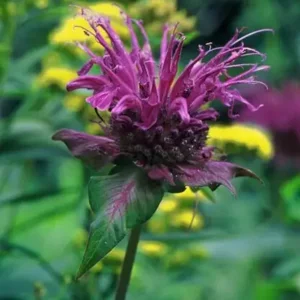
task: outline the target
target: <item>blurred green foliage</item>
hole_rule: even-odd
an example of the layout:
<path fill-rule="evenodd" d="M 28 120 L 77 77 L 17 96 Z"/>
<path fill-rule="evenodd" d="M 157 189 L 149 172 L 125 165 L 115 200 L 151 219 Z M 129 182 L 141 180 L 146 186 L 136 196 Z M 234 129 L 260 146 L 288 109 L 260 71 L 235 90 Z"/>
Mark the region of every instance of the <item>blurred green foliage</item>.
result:
<path fill-rule="evenodd" d="M 64 19 L 74 15 L 67 0 L 0 0 L 0 232 L 0 299 L 112 299 L 127 241 L 122 242 L 119 247 L 98 264 L 79 283 L 73 280 L 83 254 L 88 227 L 92 217 L 87 200 L 87 184 L 91 172 L 69 155 L 64 147 L 51 141 L 51 135 L 58 129 L 64 127 L 85 130 L 91 119 L 98 118 L 83 108 L 71 110 L 66 103 L 66 92 L 54 83 L 44 86 L 38 83 L 44 70 L 51 67 L 68 67 L 75 72 L 85 59 L 72 50 L 69 44 L 57 46 L 52 43 L 50 37 Z M 300 236 L 300 181 L 297 169 L 279 167 L 271 160 L 264 160 L 245 148 L 228 157 L 233 161 L 252 169 L 265 181 L 264 187 L 249 180 L 235 180 L 239 199 L 235 199 L 222 187 L 215 192 L 216 204 L 201 200 L 195 205 L 195 196 L 165 198 L 153 219 L 145 225 L 129 292 L 128 299 L 189 299 L 229 300 L 248 299 L 263 300 L 300 299 L 300 260 L 299 256 Z M 273 67 L 264 79 L 272 85 L 277 85 L 288 79 L 299 80 L 300 60 L 300 5 L 299 1 L 262 0 L 234 1 L 197 0 L 185 1 L 178 0 L 178 5 L 171 4 L 177 11 L 181 10 L 196 21 L 187 34 L 191 38 L 185 47 L 182 63 L 189 61 L 196 53 L 196 45 L 211 42 L 217 45 L 224 43 L 232 34 L 235 27 L 246 27 L 251 30 L 267 27 L 275 30 L 275 35 L 262 35 L 249 39 L 249 45 L 268 54 L 268 63 Z M 151 0 L 129 1 L 122 0 L 120 4 L 128 10 L 137 11 L 136 7 L 149 7 Z M 160 33 L 153 30 L 150 34 L 157 54 Z M 199 222 L 187 226 L 194 210 Z M 161 22 L 168 21 L 164 15 L 155 20 Z M 62 74 L 57 73 L 55 79 L 63 80 Z M 153 24 L 149 21 L 149 28 L 156 28 L 157 23 Z M 77 1 L 91 4 L 99 1 Z"/>

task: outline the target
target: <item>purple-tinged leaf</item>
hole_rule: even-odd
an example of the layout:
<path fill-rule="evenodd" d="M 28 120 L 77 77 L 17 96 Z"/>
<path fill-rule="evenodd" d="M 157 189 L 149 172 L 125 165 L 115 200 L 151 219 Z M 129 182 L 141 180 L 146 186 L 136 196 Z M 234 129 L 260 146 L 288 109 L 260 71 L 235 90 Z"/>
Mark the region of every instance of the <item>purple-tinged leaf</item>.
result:
<path fill-rule="evenodd" d="M 118 149 L 115 143 L 112 139 L 106 137 L 90 135 L 72 130 L 66 129 L 62 129 L 53 135 L 52 139 L 55 140 L 64 142 L 72 154 L 72 155 L 81 160 L 95 169 L 99 169 L 109 162 L 115 158 L 118 153 Z"/>
<path fill-rule="evenodd" d="M 155 212 L 160 203 L 162 199 L 164 194 L 164 190 L 160 182 L 151 180 L 144 172 L 139 171 L 136 177 L 136 182 L 135 197 L 134 201 L 131 201 L 127 208 L 126 215 L 126 224 L 127 228 L 132 228 L 149 220 Z"/>
<path fill-rule="evenodd" d="M 219 161 L 209 161 L 200 167 L 194 166 L 180 166 L 180 173 L 177 178 L 182 181 L 186 185 L 193 187 L 197 187 L 208 186 L 214 191 L 219 185 L 223 185 L 229 189 L 235 195 L 235 189 L 231 182 L 231 179 L 237 177 L 251 177 L 261 181 L 254 173 L 247 169 L 241 167 L 237 165 L 231 163 Z"/>
<path fill-rule="evenodd" d="M 157 182 L 153 181 L 144 173 L 137 168 L 127 168 L 122 171 L 113 175 L 92 177 L 89 184 L 89 198 L 92 211 L 95 213 L 95 220 L 91 225 L 88 243 L 83 260 L 76 278 L 80 277 L 107 254 L 125 237 L 127 230 L 145 222 L 151 217 L 157 208 L 163 196 L 163 187 Z"/>
<path fill-rule="evenodd" d="M 165 181 L 172 185 L 175 185 L 173 175 L 169 169 L 166 166 L 162 165 L 157 165 L 159 166 L 154 166 L 148 171 L 148 175 L 151 179 L 156 180 Z"/>

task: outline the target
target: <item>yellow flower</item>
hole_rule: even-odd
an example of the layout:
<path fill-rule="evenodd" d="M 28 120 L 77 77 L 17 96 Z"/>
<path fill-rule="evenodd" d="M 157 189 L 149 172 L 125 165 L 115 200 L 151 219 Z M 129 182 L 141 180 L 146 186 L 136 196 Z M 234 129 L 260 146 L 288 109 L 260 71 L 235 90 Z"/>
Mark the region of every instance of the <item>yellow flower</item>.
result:
<path fill-rule="evenodd" d="M 274 154 L 274 148 L 269 135 L 262 130 L 257 128 L 245 125 L 239 124 L 232 125 L 219 125 L 211 126 L 209 130 L 209 138 L 208 143 L 213 146 L 224 147 L 229 144 L 233 144 L 244 147 L 248 148 L 250 150 L 255 150 L 261 158 L 266 159 L 271 159 Z"/>
<path fill-rule="evenodd" d="M 35 297 L 36 299 L 40 299 L 44 298 L 47 291 L 45 285 L 41 282 L 34 282 L 34 291 Z"/>
<path fill-rule="evenodd" d="M 138 1 L 129 7 L 129 13 L 132 17 L 137 18 L 143 19 L 145 27 L 148 32 L 159 34 L 161 31 L 165 23 L 176 24 L 178 21 L 180 30 L 184 31 L 188 31 L 192 30 L 195 26 L 196 22 L 196 18 L 192 16 L 187 16 L 187 12 L 183 10 L 177 11 L 176 1 L 172 0 L 167 0 L 163 1 L 159 0 L 150 0 L 148 1 Z"/>
<path fill-rule="evenodd" d="M 125 251 L 122 249 L 118 248 L 114 248 L 108 255 L 103 258 L 102 262 L 106 270 L 110 270 L 108 271 L 115 274 L 120 274 L 122 265 L 125 255 Z"/>
<path fill-rule="evenodd" d="M 85 98 L 84 96 L 70 93 L 70 94 L 67 95 L 64 100 L 64 105 L 67 109 L 71 111 L 76 112 L 80 111 L 83 107 L 85 102 Z"/>
<path fill-rule="evenodd" d="M 196 244 L 192 244 L 189 248 L 188 252 L 190 253 L 191 257 L 200 259 L 207 258 L 210 256 L 210 255 L 208 251 L 205 247 L 198 243 Z"/>
<path fill-rule="evenodd" d="M 89 122 L 86 126 L 84 130 L 90 134 L 97 135 L 101 133 L 102 131 L 101 126 L 100 128 L 99 124 L 93 122 Z"/>
<path fill-rule="evenodd" d="M 177 199 L 175 199 L 173 195 L 169 194 L 170 195 L 166 195 L 161 202 L 158 208 L 158 211 L 165 213 L 169 213 L 174 211 L 178 206 L 178 202 Z"/>
<path fill-rule="evenodd" d="M 42 87 L 46 87 L 52 85 L 56 85 L 62 89 L 65 89 L 67 83 L 69 83 L 69 82 L 77 77 L 77 73 L 74 71 L 70 69 L 61 67 L 52 67 L 54 68 L 49 68 L 44 70 L 39 76 L 37 81 Z"/>
<path fill-rule="evenodd" d="M 16 16 L 18 13 L 18 8 L 16 3 L 14 2 L 8 2 L 7 5 L 7 9 L 9 16 Z M 0 10 L 0 14 L 1 16 L 1 12 Z"/>
<path fill-rule="evenodd" d="M 175 267 L 182 266 L 188 263 L 190 259 L 190 253 L 185 250 L 178 250 L 172 253 L 168 256 L 167 265 L 169 267 Z"/>
<path fill-rule="evenodd" d="M 139 244 L 139 249 L 143 254 L 154 257 L 160 257 L 165 255 L 167 251 L 167 245 L 164 244 L 160 242 L 152 241 L 141 241 Z"/>
<path fill-rule="evenodd" d="M 168 227 L 164 217 L 163 218 L 161 217 L 157 214 L 155 214 L 147 223 L 147 227 L 150 232 L 153 233 L 163 233 L 167 231 Z"/>
<path fill-rule="evenodd" d="M 73 242 L 76 247 L 80 248 L 84 246 L 87 242 L 88 238 L 88 233 L 85 229 L 81 228 L 79 228 L 75 233 L 75 235 L 73 237 Z"/>
<path fill-rule="evenodd" d="M 103 258 L 103 262 L 105 262 L 105 264 L 121 264 L 123 260 L 125 255 L 125 251 L 122 249 L 118 248 L 114 248 L 108 255 Z"/>
<path fill-rule="evenodd" d="M 98 48 L 99 44 L 94 40 L 92 38 L 88 39 L 88 37 L 84 32 L 84 31 L 81 27 L 85 28 L 92 31 L 88 23 L 82 16 L 79 15 L 73 18 L 69 18 L 65 19 L 59 27 L 50 35 L 50 39 L 51 43 L 56 44 L 64 44 L 70 42 L 79 41 L 77 42 L 89 41 L 90 45 Z M 129 38 L 129 33 L 127 27 L 124 25 L 122 17 L 120 14 L 120 9 L 116 6 L 111 3 L 107 2 L 97 4 L 89 5 L 90 9 L 102 15 L 110 17 L 112 26 L 119 35 L 124 38 Z M 102 34 L 104 32 L 100 30 Z"/>
<path fill-rule="evenodd" d="M 149 8 L 153 10 L 154 14 L 158 17 L 162 17 L 170 14 L 176 11 L 176 2 L 172 0 L 167 0 L 163 1 L 159 0 L 150 0 L 149 3 Z"/>
<path fill-rule="evenodd" d="M 63 277 L 63 281 L 65 285 L 68 285 L 72 283 L 72 276 L 67 274 L 68 275 L 64 275 Z"/>
<path fill-rule="evenodd" d="M 184 200 L 182 201 L 193 202 L 196 200 L 201 200 L 201 201 L 205 200 L 205 197 L 203 193 L 204 192 L 198 191 L 196 193 L 192 191 L 190 187 L 187 187 L 184 192 L 173 194 L 175 199 L 180 200 L 178 201 Z"/>
<path fill-rule="evenodd" d="M 48 7 L 49 3 L 49 1 L 47 0 L 36 0 L 35 3 L 36 7 L 41 8 L 39 9 L 43 9 L 47 7 Z"/>
<path fill-rule="evenodd" d="M 94 265 L 90 270 L 92 273 L 98 273 L 102 271 L 103 269 L 103 263 L 104 262 L 100 261 Z"/>
<path fill-rule="evenodd" d="M 112 272 L 118 275 L 120 275 L 122 270 L 122 266 L 121 265 L 117 267 L 111 269 Z"/>
<path fill-rule="evenodd" d="M 186 12 L 181 10 L 176 12 L 170 16 L 169 21 L 172 24 L 176 24 L 174 23 L 178 22 L 181 29 L 187 31 L 193 30 L 196 24 L 196 18 L 189 16 L 187 16 Z"/>
<path fill-rule="evenodd" d="M 59 66 L 63 65 L 63 56 L 57 51 L 53 51 L 51 52 L 43 58 L 42 63 L 43 70 L 44 69 L 52 68 L 54 66 Z"/>
<path fill-rule="evenodd" d="M 198 229 L 203 228 L 204 224 L 204 220 L 202 216 L 198 213 L 194 213 L 194 211 L 190 209 L 186 209 L 179 212 L 172 217 L 171 223 L 174 227 L 187 229 L 189 228 L 194 229 Z"/>

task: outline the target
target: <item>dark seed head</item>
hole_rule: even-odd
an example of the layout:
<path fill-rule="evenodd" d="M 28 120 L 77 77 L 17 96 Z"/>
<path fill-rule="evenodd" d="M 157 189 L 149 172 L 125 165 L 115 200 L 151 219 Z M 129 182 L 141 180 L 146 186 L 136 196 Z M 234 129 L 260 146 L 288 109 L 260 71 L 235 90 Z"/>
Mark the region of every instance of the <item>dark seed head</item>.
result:
<path fill-rule="evenodd" d="M 141 162 L 144 165 L 152 165 L 161 164 L 172 167 L 174 164 L 192 160 L 192 159 L 201 155 L 205 156 L 208 154 L 202 153 L 202 149 L 205 145 L 207 136 L 208 127 L 203 124 L 195 124 L 190 127 L 186 127 L 182 128 L 182 125 L 176 123 L 178 116 L 174 114 L 171 118 L 166 118 L 167 114 L 162 112 L 160 121 L 158 126 L 145 130 L 143 130 L 135 126 L 134 121 L 129 122 L 127 118 L 129 116 L 121 116 L 125 118 L 111 119 L 111 133 L 119 144 L 120 150 L 124 154 L 129 156 L 135 161 Z"/>
<path fill-rule="evenodd" d="M 194 131 L 190 128 L 187 130 L 186 130 L 185 134 L 187 137 L 191 137 L 194 136 Z"/>
<path fill-rule="evenodd" d="M 187 139 L 183 139 L 181 142 L 182 147 L 183 146 L 187 146 L 189 144 L 189 140 Z"/>
<path fill-rule="evenodd" d="M 132 133 L 128 133 L 127 136 L 127 140 L 130 142 L 134 141 L 134 134 Z"/>
<path fill-rule="evenodd" d="M 159 126 L 155 128 L 155 130 L 156 134 L 160 135 L 164 132 L 164 128 L 161 126 Z"/>
<path fill-rule="evenodd" d="M 179 135 L 179 130 L 177 129 L 172 129 L 170 133 L 171 133 L 171 137 L 174 139 L 176 139 Z"/>
<path fill-rule="evenodd" d="M 164 143 L 169 145 L 173 144 L 173 139 L 170 137 L 164 137 L 163 142 L 164 140 Z"/>

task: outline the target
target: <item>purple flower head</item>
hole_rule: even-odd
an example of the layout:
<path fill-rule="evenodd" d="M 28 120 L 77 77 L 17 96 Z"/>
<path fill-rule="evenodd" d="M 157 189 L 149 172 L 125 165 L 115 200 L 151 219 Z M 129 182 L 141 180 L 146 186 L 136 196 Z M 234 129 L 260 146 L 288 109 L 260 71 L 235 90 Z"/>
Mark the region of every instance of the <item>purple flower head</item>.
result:
<path fill-rule="evenodd" d="M 183 34 L 177 31 L 177 27 L 164 26 L 160 52 L 160 61 L 157 67 L 151 50 L 150 43 L 141 21 L 133 20 L 123 12 L 124 22 L 130 32 L 131 40 L 131 49 L 127 50 L 117 33 L 113 29 L 108 18 L 98 15 L 87 9 L 81 9 L 81 13 L 89 23 L 93 31 L 85 30 L 86 34 L 95 39 L 104 49 L 104 55 L 98 56 L 83 44 L 78 43 L 79 47 L 88 54 L 89 60 L 78 72 L 78 78 L 67 84 L 67 90 L 90 89 L 93 93 L 85 100 L 98 111 L 109 111 L 111 115 L 110 122 L 104 126 L 105 137 L 93 136 L 64 129 L 54 135 L 54 139 L 63 141 L 73 154 L 95 167 L 99 167 L 108 162 L 115 162 L 118 157 L 127 157 L 137 166 L 145 170 L 151 179 L 175 185 L 179 183 L 190 186 L 208 186 L 214 188 L 221 184 L 234 191 L 230 179 L 239 176 L 256 176 L 252 173 L 238 166 L 214 159 L 214 149 L 206 146 L 208 122 L 217 120 L 218 114 L 215 110 L 204 105 L 214 100 L 219 100 L 229 108 L 229 116 L 234 117 L 233 109 L 236 102 L 240 102 L 253 111 L 259 109 L 247 101 L 235 87 L 240 84 L 254 84 L 261 83 L 254 78 L 256 72 L 269 69 L 266 65 L 246 64 L 236 61 L 247 56 L 265 57 L 260 52 L 244 46 L 243 40 L 252 34 L 239 38 L 240 31 L 236 31 L 234 35 L 224 47 L 211 48 L 199 46 L 199 54 L 178 75 L 178 67 L 185 38 Z M 93 66 L 101 68 L 101 74 L 92 76 L 88 74 Z M 237 75 L 231 76 L 229 72 L 232 67 L 243 70 Z"/>
<path fill-rule="evenodd" d="M 300 104 L 300 83 L 290 82 L 285 84 L 281 90 L 273 88 L 266 91 L 258 88 L 249 90 L 245 92 L 253 104 L 264 102 L 264 107 L 258 111 L 251 114 L 246 110 L 241 110 L 241 121 L 246 122 L 252 122 L 262 126 L 271 131 L 274 139 L 276 155 L 276 162 L 286 165 L 287 162 L 293 162 L 293 166 L 300 167 Z"/>

